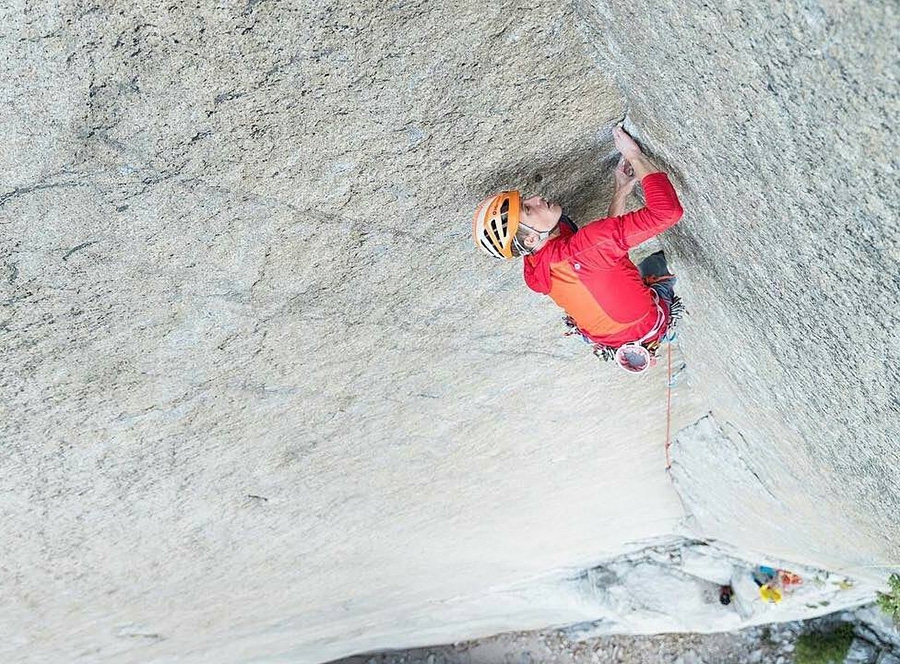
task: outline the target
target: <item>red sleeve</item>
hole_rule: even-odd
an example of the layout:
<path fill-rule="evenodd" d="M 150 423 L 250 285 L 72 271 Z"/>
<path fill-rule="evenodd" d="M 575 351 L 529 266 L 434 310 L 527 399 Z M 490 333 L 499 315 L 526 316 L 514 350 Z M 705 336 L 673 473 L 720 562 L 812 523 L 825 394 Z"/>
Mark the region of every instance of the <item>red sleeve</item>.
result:
<path fill-rule="evenodd" d="M 568 249 L 573 254 L 578 254 L 580 258 L 589 260 L 593 258 L 600 265 L 611 266 L 618 262 L 632 248 L 671 227 L 682 217 L 683 211 L 674 189 L 665 173 L 657 172 L 646 175 L 641 182 L 644 190 L 646 204 L 644 208 L 616 217 L 599 219 L 584 226 L 568 240 Z M 596 251 L 586 253 L 590 248 Z"/>

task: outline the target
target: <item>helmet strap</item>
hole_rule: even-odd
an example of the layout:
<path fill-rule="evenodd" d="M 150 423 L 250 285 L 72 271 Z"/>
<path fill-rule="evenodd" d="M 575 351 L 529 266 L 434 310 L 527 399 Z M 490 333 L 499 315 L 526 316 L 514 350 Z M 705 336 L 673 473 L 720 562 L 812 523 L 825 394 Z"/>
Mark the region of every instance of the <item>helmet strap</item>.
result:
<path fill-rule="evenodd" d="M 514 235 L 513 238 L 513 245 L 520 253 L 520 255 L 531 255 L 534 251 L 533 249 L 529 249 L 524 246 L 518 239 L 518 237 Z"/>

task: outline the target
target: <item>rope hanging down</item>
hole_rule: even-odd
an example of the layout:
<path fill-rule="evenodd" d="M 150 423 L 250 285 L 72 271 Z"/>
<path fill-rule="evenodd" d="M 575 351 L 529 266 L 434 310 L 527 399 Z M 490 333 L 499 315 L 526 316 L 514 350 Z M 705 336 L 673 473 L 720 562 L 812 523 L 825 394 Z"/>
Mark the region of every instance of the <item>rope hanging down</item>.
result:
<path fill-rule="evenodd" d="M 667 354 L 668 356 L 667 367 L 667 396 L 666 429 L 665 451 L 666 463 L 666 470 L 668 473 L 671 469 L 670 447 L 671 443 L 670 433 L 671 435 L 671 404 L 673 380 L 672 379 L 672 342 L 669 340 Z"/>

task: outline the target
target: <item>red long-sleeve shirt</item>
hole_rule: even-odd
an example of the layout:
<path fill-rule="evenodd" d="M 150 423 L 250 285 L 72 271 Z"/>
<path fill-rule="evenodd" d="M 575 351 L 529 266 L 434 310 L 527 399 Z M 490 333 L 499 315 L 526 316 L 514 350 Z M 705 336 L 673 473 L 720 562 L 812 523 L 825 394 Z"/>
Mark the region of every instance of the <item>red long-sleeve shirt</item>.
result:
<path fill-rule="evenodd" d="M 664 173 L 651 173 L 642 179 L 646 205 L 642 209 L 619 216 L 594 220 L 573 233 L 562 224 L 560 235 L 549 240 L 540 250 L 524 258 L 524 279 L 533 291 L 549 295 L 593 341 L 614 347 L 638 340 L 652 330 L 657 321 L 657 310 L 649 288 L 643 283 L 640 273 L 627 254 L 630 249 L 674 225 L 681 218 L 683 211 L 673 187 Z M 668 305 L 661 301 L 666 322 L 650 342 L 664 333 L 669 317 Z"/>

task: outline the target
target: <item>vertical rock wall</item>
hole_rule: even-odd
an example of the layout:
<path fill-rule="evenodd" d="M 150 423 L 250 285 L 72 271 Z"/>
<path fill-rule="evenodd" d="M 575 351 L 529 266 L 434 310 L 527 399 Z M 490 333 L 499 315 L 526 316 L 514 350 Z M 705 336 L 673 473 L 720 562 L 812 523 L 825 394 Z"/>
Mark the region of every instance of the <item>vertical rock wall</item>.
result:
<path fill-rule="evenodd" d="M 434 638 L 449 638 L 462 627 L 490 632 L 525 617 L 535 628 L 553 618 L 519 606 L 519 619 L 485 600 L 459 612 L 457 600 L 567 564 L 584 564 L 632 539 L 653 536 L 682 515 L 658 463 L 662 421 L 658 407 L 638 450 L 629 449 L 630 423 L 605 424 L 636 389 L 625 387 L 618 402 L 602 403 L 594 361 L 561 337 L 554 310 L 523 291 L 517 267 L 493 265 L 472 252 L 467 225 L 475 201 L 496 186 L 541 181 L 541 192 L 553 196 L 598 184 L 601 175 L 598 133 L 622 111 L 616 90 L 585 54 L 567 8 L 419 3 L 255 2 L 190 4 L 65 2 L 8 6 L 0 39 L 4 144 L 0 175 L 0 329 L 3 337 L 0 559 L 4 560 L 1 658 L 5 661 L 246 661 L 269 658 L 312 662 L 438 630 Z M 585 212 L 605 205 L 600 187 L 577 199 Z"/>
<path fill-rule="evenodd" d="M 708 530 L 766 551 L 791 549 L 821 560 L 836 552 L 857 569 L 900 561 L 897 512 L 900 505 L 900 402 L 897 397 L 898 261 L 898 138 L 894 127 L 898 97 L 896 36 L 899 25 L 895 3 L 790 2 L 773 4 L 640 2 L 624 4 L 577 1 L 577 21 L 600 67 L 615 75 L 627 98 L 628 113 L 646 141 L 677 176 L 687 215 L 664 242 L 679 269 L 692 317 L 682 342 L 689 364 L 711 396 L 711 409 L 729 428 L 747 463 L 789 507 L 784 513 L 760 514 L 736 525 L 731 504 L 705 505 Z M 814 524 L 841 521 L 836 531 L 824 532 L 807 523 L 790 523 L 792 510 L 818 505 Z M 727 496 L 728 484 L 712 490 Z"/>
<path fill-rule="evenodd" d="M 677 39 L 652 26 L 655 9 L 628 15 L 590 4 L 282 3 L 263 0 L 237 3 L 16 3 L 5 8 L 0 47 L 4 150 L 0 156 L 0 333 L 2 337 L 0 494 L 4 661 L 317 661 L 368 648 L 408 645 L 545 625 L 577 612 L 558 598 L 504 593 L 552 570 L 578 569 L 678 527 L 683 510 L 662 468 L 666 422 L 664 375 L 637 382 L 597 364 L 576 341 L 563 339 L 554 307 L 523 290 L 518 266 L 492 264 L 471 251 L 467 225 L 473 203 L 496 187 L 518 185 L 564 201 L 580 221 L 604 213 L 610 127 L 628 104 L 647 141 L 674 169 L 691 213 L 669 246 L 696 306 L 684 343 L 694 378 L 677 389 L 674 430 L 706 412 L 700 385 L 723 397 L 717 404 L 761 455 L 782 453 L 758 442 L 771 403 L 796 414 L 795 452 L 809 459 L 817 441 L 831 454 L 797 472 L 813 494 L 829 494 L 866 536 L 856 541 L 860 560 L 891 554 L 891 398 L 880 393 L 890 373 L 830 361 L 853 340 L 868 354 L 889 337 L 873 323 L 892 323 L 891 307 L 866 308 L 871 326 L 849 316 L 844 335 L 805 349 L 798 373 L 765 360 L 821 319 L 793 271 L 795 251 L 812 267 L 823 226 L 831 242 L 821 255 L 853 269 L 810 268 L 835 310 L 857 311 L 865 294 L 885 298 L 897 252 L 890 229 L 890 136 L 873 118 L 840 144 L 851 170 L 829 150 L 801 147 L 782 126 L 782 156 L 767 155 L 767 127 L 737 119 L 726 97 L 690 95 L 703 78 L 686 65 L 697 26 L 673 10 Z M 756 92 L 776 119 L 822 87 L 775 72 L 783 111 L 766 87 Z M 843 230 L 799 213 L 823 199 L 851 214 Z M 724 358 L 713 352 L 723 337 L 749 329 L 759 341 Z M 854 188 L 838 186 L 829 199 L 818 192 L 843 178 L 868 182 L 864 212 L 853 213 Z M 826 561 L 848 561 L 847 546 L 834 541 L 816 551 Z M 780 224 L 761 212 L 769 203 L 799 212 Z M 708 531 L 741 539 L 713 509 Z M 873 49 L 893 18 L 885 8 L 882 22 L 870 19 Z M 739 126 L 758 138 L 751 153 L 734 140 Z M 837 126 L 810 117 L 805 126 L 833 137 Z M 766 232 L 750 233 L 732 211 L 742 210 Z M 797 556 L 811 537 L 804 530 L 784 551 Z M 875 93 L 858 117 L 881 118 Z M 707 149 L 721 122 L 728 149 Z M 745 61 L 723 48 L 720 58 L 739 70 Z M 762 177 L 777 196 L 743 184 Z M 786 437 L 785 418 L 778 413 L 770 430 Z M 821 424 L 841 429 L 816 439 L 810 431 Z M 855 153 L 874 155 L 871 170 L 852 160 Z M 826 410 L 858 394 L 842 416 Z M 748 9 L 754 31 L 770 24 Z M 775 30 L 785 40 L 796 24 L 788 21 Z M 877 65 L 860 79 L 882 83 Z M 812 505 L 802 518 L 827 518 Z M 837 36 L 854 28 L 833 19 Z"/>

